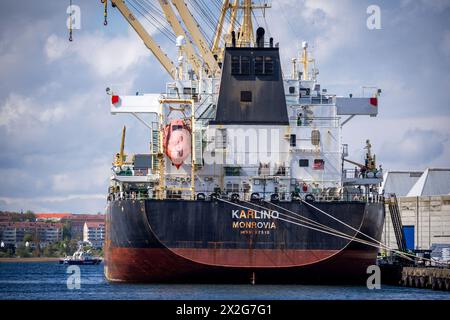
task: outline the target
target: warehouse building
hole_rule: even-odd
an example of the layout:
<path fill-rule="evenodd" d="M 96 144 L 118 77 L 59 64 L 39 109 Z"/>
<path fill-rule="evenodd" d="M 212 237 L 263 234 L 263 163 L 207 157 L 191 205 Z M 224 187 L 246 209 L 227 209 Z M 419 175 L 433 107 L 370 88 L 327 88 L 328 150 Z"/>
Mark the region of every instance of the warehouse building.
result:
<path fill-rule="evenodd" d="M 433 256 L 438 258 L 442 256 L 442 248 L 450 248 L 450 169 L 441 169 L 429 168 L 423 172 L 411 171 L 412 172 L 401 171 L 386 172 L 382 189 L 385 195 L 396 194 L 405 236 L 407 248 L 413 250 L 433 250 Z M 383 230 L 382 241 L 392 248 L 397 248 L 397 244 L 391 218 L 388 208 L 386 208 L 386 214 L 385 225 Z"/>

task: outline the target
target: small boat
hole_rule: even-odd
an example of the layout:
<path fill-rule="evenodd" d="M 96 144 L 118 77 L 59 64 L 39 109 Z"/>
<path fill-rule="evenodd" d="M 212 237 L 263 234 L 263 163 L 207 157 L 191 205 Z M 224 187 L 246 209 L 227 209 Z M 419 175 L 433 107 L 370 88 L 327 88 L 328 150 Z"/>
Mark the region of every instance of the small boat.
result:
<path fill-rule="evenodd" d="M 102 259 L 97 257 L 93 257 L 90 251 L 91 250 L 86 251 L 85 252 L 81 246 L 80 246 L 76 252 L 71 256 L 67 256 L 66 258 L 60 260 L 59 262 L 60 264 L 75 265 L 96 265 L 100 263 L 101 263 Z"/>

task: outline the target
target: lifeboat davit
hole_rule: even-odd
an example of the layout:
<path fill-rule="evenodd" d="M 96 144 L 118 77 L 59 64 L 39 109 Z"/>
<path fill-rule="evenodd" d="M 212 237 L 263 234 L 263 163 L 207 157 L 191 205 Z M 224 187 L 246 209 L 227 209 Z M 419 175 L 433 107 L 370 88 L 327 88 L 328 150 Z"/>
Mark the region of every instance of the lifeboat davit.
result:
<path fill-rule="evenodd" d="M 163 136 L 163 144 L 165 153 L 172 162 L 178 169 L 183 163 L 186 159 L 191 153 L 191 130 L 184 120 L 176 119 L 172 120 L 165 126 Z"/>

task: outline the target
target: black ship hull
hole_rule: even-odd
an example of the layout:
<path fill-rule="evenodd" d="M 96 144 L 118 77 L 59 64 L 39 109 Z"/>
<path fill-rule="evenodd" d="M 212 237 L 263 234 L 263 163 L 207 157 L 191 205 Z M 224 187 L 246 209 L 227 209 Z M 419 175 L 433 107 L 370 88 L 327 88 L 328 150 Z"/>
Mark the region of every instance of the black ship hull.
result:
<path fill-rule="evenodd" d="M 350 283 L 365 281 L 367 267 L 376 263 L 378 249 L 355 241 L 356 237 L 366 239 L 355 231 L 341 224 L 313 208 L 299 202 L 281 202 L 276 205 L 348 234 L 352 239 L 342 238 L 298 225 L 299 221 L 285 216 L 285 211 L 271 204 L 263 203 L 267 210 L 245 203 L 240 204 L 255 210 L 242 209 L 234 204 L 215 201 L 152 200 L 118 200 L 109 202 L 107 212 L 105 254 L 105 276 L 112 281 L 166 283 L 248 283 L 253 280 L 257 283 Z M 337 202 L 314 202 L 314 206 L 328 213 L 372 238 L 380 239 L 385 216 L 383 203 Z M 290 223 L 283 220 L 289 220 L 295 223 Z"/>

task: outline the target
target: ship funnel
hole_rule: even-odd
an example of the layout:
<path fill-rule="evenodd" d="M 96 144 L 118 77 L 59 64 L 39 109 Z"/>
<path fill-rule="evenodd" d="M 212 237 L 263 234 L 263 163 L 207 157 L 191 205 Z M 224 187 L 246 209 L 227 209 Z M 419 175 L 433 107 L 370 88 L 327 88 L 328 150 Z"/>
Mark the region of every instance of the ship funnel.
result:
<path fill-rule="evenodd" d="M 257 40 L 256 38 L 257 47 L 262 48 L 264 47 L 264 38 L 265 32 L 264 28 L 260 27 L 259 27 L 256 32 L 257 34 Z"/>

